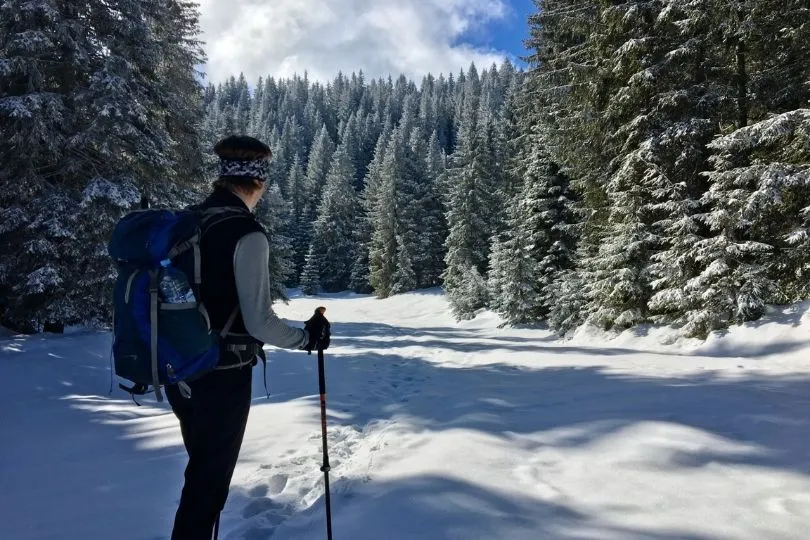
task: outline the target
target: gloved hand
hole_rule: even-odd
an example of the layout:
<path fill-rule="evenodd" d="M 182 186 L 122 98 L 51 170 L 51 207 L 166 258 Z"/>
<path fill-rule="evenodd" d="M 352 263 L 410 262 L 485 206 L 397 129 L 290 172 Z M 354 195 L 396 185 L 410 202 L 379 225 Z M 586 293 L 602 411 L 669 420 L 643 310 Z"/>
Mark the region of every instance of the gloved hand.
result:
<path fill-rule="evenodd" d="M 324 315 L 326 307 L 318 307 L 315 311 L 314 315 L 305 323 L 305 328 L 309 334 L 309 341 L 305 347 L 309 354 L 314 350 L 325 350 L 329 347 L 331 336 L 331 325 Z"/>

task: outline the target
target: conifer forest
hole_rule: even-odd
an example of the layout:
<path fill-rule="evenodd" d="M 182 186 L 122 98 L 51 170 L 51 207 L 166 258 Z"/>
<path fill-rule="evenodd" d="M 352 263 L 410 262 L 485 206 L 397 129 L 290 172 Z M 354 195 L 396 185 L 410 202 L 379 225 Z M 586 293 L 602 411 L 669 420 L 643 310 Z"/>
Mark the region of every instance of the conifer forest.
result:
<path fill-rule="evenodd" d="M 383 298 L 418 289 L 443 287 L 457 319 L 470 319 L 483 308 L 495 311 L 511 324 L 544 324 L 563 335 L 586 323 L 611 331 L 647 324 L 672 325 L 693 338 L 762 316 L 770 306 L 810 299 L 810 5 L 804 0 L 535 0 L 526 62 L 467 67 L 414 80 L 398 75 L 373 79 L 361 73 L 337 73 L 331 81 L 312 81 L 306 72 L 284 80 L 271 77 L 249 80 L 238 72 L 225 81 L 207 81 L 198 70 L 206 59 L 199 38 L 198 5 L 187 0 L 3 0 L 0 9 L 0 325 L 24 332 L 37 332 L 49 325 L 110 325 L 114 267 L 106 251 L 112 225 L 146 198 L 156 207 L 182 207 L 205 198 L 216 175 L 214 142 L 232 133 L 255 136 L 273 148 L 271 185 L 256 211 L 271 242 L 270 270 L 279 301 L 294 287 L 307 294 L 353 291 Z"/>

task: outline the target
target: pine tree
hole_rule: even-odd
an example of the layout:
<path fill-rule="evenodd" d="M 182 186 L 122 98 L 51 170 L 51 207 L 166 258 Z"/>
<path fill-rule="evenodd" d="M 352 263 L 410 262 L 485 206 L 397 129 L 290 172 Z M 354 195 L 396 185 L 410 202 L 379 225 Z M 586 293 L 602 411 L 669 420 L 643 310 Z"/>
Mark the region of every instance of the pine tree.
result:
<path fill-rule="evenodd" d="M 446 170 L 444 153 L 440 146 L 438 133 L 434 130 L 428 143 L 425 159 L 425 179 L 426 185 L 421 207 L 422 216 L 421 227 L 421 249 L 424 254 L 421 276 L 420 287 L 433 287 L 441 284 L 441 276 L 445 269 L 444 256 L 445 251 L 444 246 L 448 233 L 445 215 L 445 208 L 442 200 L 446 187 Z"/>
<path fill-rule="evenodd" d="M 317 206 L 323 190 L 335 150 L 335 145 L 327 130 L 325 124 L 321 129 L 312 148 L 307 165 L 306 176 L 305 200 L 309 206 L 310 215 L 316 215 Z"/>
<path fill-rule="evenodd" d="M 310 246 L 305 261 L 304 269 L 301 278 L 301 282 L 302 292 L 306 295 L 316 295 L 320 291 L 319 262 L 314 244 Z"/>
<path fill-rule="evenodd" d="M 569 188 L 568 179 L 559 171 L 559 167 L 543 155 L 540 144 L 533 142 L 528 159 L 528 169 L 522 190 L 509 207 L 508 231 L 499 253 L 493 260 L 500 265 L 492 271 L 497 275 L 493 279 L 500 296 L 497 301 L 499 312 L 508 323 L 530 323 L 544 321 L 553 305 L 553 292 L 555 284 L 562 272 L 570 269 L 575 239 L 572 234 L 574 214 L 571 208 L 573 196 Z"/>
<path fill-rule="evenodd" d="M 810 155 L 806 143 L 810 129 L 810 109 L 799 109 L 740 129 L 711 143 L 713 170 L 707 174 L 711 184 L 702 201 L 709 210 L 698 218 L 712 231 L 710 236 L 694 243 L 691 255 L 701 268 L 683 289 L 684 317 L 676 322 L 683 324 L 685 334 L 703 337 L 709 332 L 736 323 L 759 319 L 768 303 L 795 301 L 807 295 L 806 270 L 808 263 L 808 212 L 810 208 Z"/>
<path fill-rule="evenodd" d="M 288 188 L 288 199 L 292 206 L 292 211 L 295 216 L 300 216 L 303 212 L 305 201 L 305 194 L 304 190 L 305 186 L 306 178 L 300 156 L 296 154 L 293 159 L 293 163 L 288 176 L 286 184 Z"/>
<path fill-rule="evenodd" d="M 445 260 L 447 266 L 443 275 L 444 284 L 457 318 L 470 318 L 476 310 L 485 306 L 487 296 L 481 293 L 485 288 L 485 278 L 489 256 L 489 242 L 491 234 L 488 211 L 493 210 L 489 203 L 492 195 L 482 162 L 481 142 L 477 119 L 478 105 L 473 89 L 465 98 L 466 107 L 459 131 L 459 144 L 451 159 L 451 166 L 448 171 L 450 189 L 447 208 L 448 237 L 445 244 L 447 249 Z M 474 84 L 468 87 L 475 89 Z"/>
<path fill-rule="evenodd" d="M 734 74 L 737 103 L 736 128 L 744 127 L 750 123 L 765 120 L 770 113 L 778 114 L 807 106 L 809 92 L 807 82 L 810 71 L 810 13 L 805 2 L 798 0 L 747 0 L 743 2 L 722 3 L 711 6 L 718 9 L 721 24 L 717 25 L 722 33 L 724 44 L 734 55 L 727 61 Z"/>
<path fill-rule="evenodd" d="M 593 273 L 589 288 L 588 312 L 590 321 L 604 328 L 626 328 L 651 319 L 649 305 L 659 270 L 653 263 L 658 255 L 682 240 L 676 236 L 683 228 L 666 230 L 675 222 L 690 219 L 702 190 L 699 172 L 707 167 L 704 147 L 712 136 L 721 113 L 722 97 L 705 77 L 719 59 L 708 52 L 706 41 L 713 31 L 705 11 L 696 4 L 628 2 L 603 8 L 603 29 L 594 36 L 590 45 L 596 53 L 595 92 L 605 96 L 596 136 L 601 138 L 604 157 L 610 159 L 609 173 L 603 180 L 607 205 L 596 258 L 584 261 Z"/>
<path fill-rule="evenodd" d="M 485 230 L 490 236 L 503 230 L 505 198 L 508 177 L 505 173 L 505 146 L 503 120 L 500 116 L 501 106 L 493 96 L 496 90 L 490 89 L 482 94 L 477 115 L 479 132 L 477 153 L 473 162 L 475 174 L 480 185 L 480 195 L 481 215 L 486 223 Z M 487 81 L 491 81 L 495 78 L 491 77 Z M 493 82 L 486 86 L 494 86 Z M 484 255 L 488 257 L 488 251 Z"/>
<path fill-rule="evenodd" d="M 172 168 L 164 172 L 165 181 L 171 178 L 186 186 L 199 188 L 207 166 L 205 154 L 210 147 L 205 147 L 201 133 L 203 126 L 203 96 L 198 78 L 198 66 L 205 62 L 206 57 L 202 50 L 202 42 L 198 40 L 199 28 L 199 9 L 196 3 L 174 0 L 160 0 L 152 13 L 152 33 L 160 42 L 161 60 L 157 74 L 164 90 L 158 97 L 165 117 L 166 129 L 170 139 L 170 153 L 173 164 Z"/>
<path fill-rule="evenodd" d="M 397 219 L 396 190 L 397 180 L 401 173 L 402 165 L 402 148 L 398 142 L 400 138 L 398 127 L 393 133 L 386 149 L 381 167 L 379 182 L 373 201 L 374 205 L 371 216 L 372 231 L 369 258 L 370 284 L 378 298 L 386 298 L 392 294 L 394 289 L 394 274 L 396 270 L 397 238 Z"/>
<path fill-rule="evenodd" d="M 426 161 L 426 147 L 419 126 L 414 126 L 409 137 L 401 131 L 397 132 L 396 144 L 400 149 L 401 163 L 394 176 L 394 193 L 396 210 L 395 233 L 397 247 L 396 264 L 392 293 L 396 294 L 411 291 L 426 281 L 421 272 L 427 269 L 429 252 L 428 238 L 422 236 L 425 231 L 424 227 L 430 187 L 425 173 Z"/>
<path fill-rule="evenodd" d="M 352 272 L 351 287 L 357 293 L 368 293 L 373 291 L 371 280 L 371 262 L 370 255 L 372 248 L 372 236 L 374 228 L 374 220 L 376 213 L 377 195 L 382 181 L 381 176 L 385 155 L 385 151 L 389 143 L 391 131 L 391 123 L 387 122 L 378 140 L 373 157 L 364 180 L 364 187 L 360 195 L 361 211 L 356 230 L 357 256 Z"/>
<path fill-rule="evenodd" d="M 585 310 L 587 301 L 585 286 L 589 279 L 589 273 L 576 264 L 576 261 L 584 260 L 588 257 L 578 254 L 574 259 L 574 268 L 561 272 L 550 289 L 551 293 L 549 299 L 549 311 L 547 319 L 549 327 L 560 335 L 564 335 L 580 326 L 584 321 Z"/>
<path fill-rule="evenodd" d="M 596 260 L 596 251 L 601 244 L 606 211 L 604 177 L 610 160 L 603 155 L 603 141 L 596 122 L 603 107 L 602 100 L 594 106 L 592 98 L 596 95 L 594 69 L 598 56 L 591 45 L 595 35 L 603 29 L 599 16 L 604 3 L 581 0 L 539 0 L 537 11 L 529 17 L 530 37 L 526 44 L 531 52 L 528 61 L 531 69 L 526 77 L 525 94 L 518 96 L 516 106 L 521 112 L 517 128 L 521 135 L 509 139 L 509 145 L 526 146 L 521 137 L 530 133 L 526 125 L 540 125 L 547 134 L 543 141 L 545 151 L 552 162 L 559 164 L 569 178 L 582 206 L 575 269 L 561 273 L 553 288 L 555 294 L 548 320 L 550 326 L 563 333 L 579 325 L 587 316 L 584 286 L 590 283 L 591 273 L 583 267 Z M 518 178 L 525 174 L 521 164 L 513 167 Z M 508 151 L 513 157 L 518 149 L 513 147 Z"/>
<path fill-rule="evenodd" d="M 294 271 L 293 275 L 297 278 L 302 271 L 307 250 L 311 240 L 304 214 L 305 206 L 304 191 L 306 179 L 299 155 L 296 154 L 288 177 L 287 184 L 289 192 L 289 200 L 291 205 L 290 224 L 290 232 L 292 236 L 292 243 Z"/>
<path fill-rule="evenodd" d="M 355 243 L 357 250 L 351 274 L 349 288 L 353 291 L 360 294 L 368 294 L 374 291 L 370 283 L 370 262 L 369 258 L 370 254 L 370 232 L 363 231 L 357 230 L 355 237 Z"/>
<path fill-rule="evenodd" d="M 723 69 L 704 69 L 702 73 L 717 73 L 714 79 L 723 84 L 719 90 L 703 92 L 700 98 L 702 102 L 712 104 L 708 97 L 725 91 L 724 99 L 714 98 L 714 103 L 733 104 L 733 110 L 719 115 L 726 126 L 732 119 L 738 128 L 744 128 L 751 120 L 760 121 L 767 117 L 769 111 L 778 113 L 797 107 L 803 102 L 800 85 L 795 84 L 797 76 L 810 74 L 810 64 L 807 60 L 808 12 L 794 3 L 776 8 L 771 1 L 711 5 L 713 14 L 702 18 L 714 23 L 718 31 L 705 33 L 724 46 L 717 51 L 731 53 L 722 58 Z M 722 239 L 715 235 L 720 224 L 708 225 L 707 215 L 718 215 L 711 209 L 719 204 L 710 193 L 719 187 L 714 185 L 708 194 L 704 178 L 697 182 L 687 182 L 685 186 L 690 196 L 685 198 L 678 216 L 668 222 L 665 234 L 669 248 L 654 258 L 653 273 L 658 279 L 653 283 L 658 290 L 649 303 L 656 314 L 655 321 L 683 325 L 687 334 L 702 335 L 731 321 L 732 306 L 738 300 L 723 300 L 732 303 L 720 308 L 717 298 L 708 299 L 718 290 L 715 283 L 730 275 L 716 266 L 710 278 L 704 262 L 719 255 L 707 255 L 705 251 L 713 243 L 717 250 Z M 753 278 L 751 288 L 756 289 L 746 313 L 741 311 L 734 316 L 738 318 L 756 318 L 763 308 L 761 302 L 778 288 L 765 277 Z M 699 155 L 706 161 L 708 137 L 703 137 L 686 155 Z M 681 157 L 681 171 L 675 171 L 678 178 L 695 170 L 706 170 L 708 166 L 697 167 Z M 775 239 L 764 238 L 766 244 L 756 247 L 747 243 L 745 249 L 767 249 L 765 245 L 773 244 Z M 753 194 L 735 190 L 735 197 L 745 199 Z M 775 31 L 783 35 L 785 39 L 773 40 Z M 810 89 L 804 89 L 804 101 L 810 97 Z M 692 16 L 690 24 L 702 19 Z M 734 156 L 745 162 L 746 156 Z M 702 246 L 703 252 L 697 251 L 696 246 Z M 667 203 L 675 206 L 676 199 Z"/>
<path fill-rule="evenodd" d="M 248 84 L 243 72 L 240 74 L 236 84 L 236 92 L 237 96 L 234 110 L 234 128 L 237 133 L 247 133 L 249 128 L 249 124 L 251 105 L 251 98 Z"/>
<path fill-rule="evenodd" d="M 352 179 L 352 184 L 358 192 L 362 189 L 363 176 L 362 172 L 365 167 L 363 152 L 358 125 L 357 117 L 353 112 L 346 123 L 341 135 L 341 144 L 346 149 L 352 168 L 355 172 L 355 176 Z"/>
<path fill-rule="evenodd" d="M 392 276 L 392 283 L 391 294 L 400 294 L 414 290 L 417 286 L 417 277 L 412 262 L 414 257 L 410 250 L 410 245 L 400 234 L 396 238 L 397 249 L 395 270 Z"/>
<path fill-rule="evenodd" d="M 335 292 L 348 289 L 356 253 L 356 249 L 353 231 L 359 210 L 357 195 L 352 184 L 354 173 L 347 149 L 341 145 L 334 154 L 321 203 L 318 208 L 318 217 L 314 224 L 312 244 L 314 249 L 313 253 L 318 261 L 318 271 L 321 286 L 328 292 Z"/>
<path fill-rule="evenodd" d="M 260 223 L 264 226 L 270 246 L 269 267 L 271 298 L 287 301 L 285 287 L 295 275 L 293 240 L 289 235 L 289 227 L 292 211 L 291 205 L 283 198 L 278 186 L 271 184 L 257 206 L 255 214 Z"/>
<path fill-rule="evenodd" d="M 312 242 L 315 217 L 311 215 L 308 206 L 305 204 L 301 215 L 293 220 L 291 227 L 293 239 L 293 243 L 294 261 L 301 261 L 301 265 L 297 275 L 300 281 L 306 262 L 306 257 Z"/>
<path fill-rule="evenodd" d="M 506 287 L 507 267 L 510 266 L 510 261 L 506 257 L 506 251 L 505 246 L 508 241 L 505 233 L 493 237 L 491 244 L 489 260 L 490 271 L 487 278 L 487 286 L 489 302 L 488 307 L 497 313 L 502 313 L 506 305 L 504 293 Z"/>
<path fill-rule="evenodd" d="M 173 188 L 175 182 L 193 183 L 192 175 L 202 163 L 195 144 L 180 148 L 175 144 L 195 140 L 198 126 L 193 120 L 194 108 L 202 97 L 202 89 L 193 82 L 193 67 L 202 57 L 194 38 L 196 19 L 194 7 L 167 0 L 59 3 L 13 1 L 2 3 L 0 14 L 0 152 L 4 165 L 0 174 L 0 207 L 12 217 L 22 212 L 26 219 L 7 219 L 0 234 L 2 290 L 2 323 L 24 330 L 36 330 L 47 322 L 105 324 L 110 318 L 110 288 L 114 274 L 111 260 L 106 256 L 106 240 L 115 221 L 147 192 L 170 202 L 188 201 L 188 193 Z"/>

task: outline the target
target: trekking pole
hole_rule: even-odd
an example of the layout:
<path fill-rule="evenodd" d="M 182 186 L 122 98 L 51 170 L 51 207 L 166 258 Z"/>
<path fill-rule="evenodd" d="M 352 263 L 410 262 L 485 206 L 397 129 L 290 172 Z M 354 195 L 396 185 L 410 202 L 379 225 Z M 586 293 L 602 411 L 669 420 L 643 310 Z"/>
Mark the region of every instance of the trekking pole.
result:
<path fill-rule="evenodd" d="M 319 388 L 320 394 L 321 423 L 323 446 L 323 465 L 320 470 L 324 473 L 327 534 L 328 540 L 332 540 L 331 509 L 329 479 L 329 473 L 330 469 L 327 444 L 326 404 L 325 372 L 324 361 L 324 352 L 319 347 L 318 353 Z"/>

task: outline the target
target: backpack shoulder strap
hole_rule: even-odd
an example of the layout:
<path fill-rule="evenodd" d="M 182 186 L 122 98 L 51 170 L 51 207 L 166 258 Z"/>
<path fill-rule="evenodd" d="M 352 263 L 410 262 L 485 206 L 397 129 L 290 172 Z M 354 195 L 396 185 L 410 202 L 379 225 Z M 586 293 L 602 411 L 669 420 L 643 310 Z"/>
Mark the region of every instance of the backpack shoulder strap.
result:
<path fill-rule="evenodd" d="M 243 208 L 232 206 L 227 206 L 223 207 L 217 207 L 202 209 L 200 210 L 201 230 L 201 236 L 203 235 L 214 226 L 235 219 L 246 219 L 255 222 L 255 218 Z"/>
<path fill-rule="evenodd" d="M 232 206 L 222 206 L 224 207 L 196 208 L 194 209 L 199 212 L 200 218 L 200 238 L 213 227 L 229 221 L 239 219 L 248 220 L 256 225 L 258 230 L 262 230 L 261 226 L 250 212 L 246 211 L 244 207 Z M 220 332 L 220 338 L 224 340 L 230 335 L 230 330 L 240 312 L 240 307 L 238 303 L 232 311 L 226 324 Z"/>

